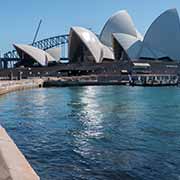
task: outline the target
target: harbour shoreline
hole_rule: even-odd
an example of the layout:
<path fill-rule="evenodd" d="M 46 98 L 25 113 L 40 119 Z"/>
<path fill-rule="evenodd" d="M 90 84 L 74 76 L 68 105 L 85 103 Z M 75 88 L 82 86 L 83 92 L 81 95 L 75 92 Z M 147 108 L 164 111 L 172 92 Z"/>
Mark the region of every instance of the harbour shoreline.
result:
<path fill-rule="evenodd" d="M 42 87 L 43 85 L 43 81 L 44 83 L 43 79 L 30 79 L 26 80 L 22 80 L 16 81 L 18 80 L 6 81 L 0 81 L 0 95 L 2 95 L 12 92 L 16 91 L 29 89 Z"/>
<path fill-rule="evenodd" d="M 113 75 L 109 76 L 105 75 L 98 76 L 94 75 L 95 76 L 83 76 L 61 77 L 45 77 L 39 78 L 41 77 L 25 79 L 17 80 L 4 80 L 6 81 L 1 80 L 0 83 L 0 95 L 3 95 L 11 92 L 35 88 L 52 87 L 59 87 L 80 86 L 102 86 L 115 85 L 136 86 L 150 87 L 171 86 L 178 86 L 179 82 L 178 81 L 178 77 L 174 76 L 171 78 L 169 76 L 169 80 L 157 80 L 158 78 L 162 79 L 163 77 L 167 78 L 168 76 L 164 77 L 160 75 L 152 75 L 148 77 L 148 76 L 142 75 L 133 75 L 135 76 L 123 75 L 119 76 L 117 75 Z M 150 79 L 149 77 L 150 77 L 155 80 L 150 80 Z M 177 79 L 173 80 L 171 80 L 175 77 Z"/>

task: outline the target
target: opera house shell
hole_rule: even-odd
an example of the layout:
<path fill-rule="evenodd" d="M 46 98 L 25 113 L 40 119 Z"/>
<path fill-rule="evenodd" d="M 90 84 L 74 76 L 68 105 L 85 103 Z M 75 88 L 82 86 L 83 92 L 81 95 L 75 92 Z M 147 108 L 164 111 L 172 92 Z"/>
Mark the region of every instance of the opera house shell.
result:
<path fill-rule="evenodd" d="M 136 60 L 140 59 L 157 60 L 171 60 L 180 61 L 180 21 L 178 13 L 176 9 L 169 9 L 159 16 L 152 24 L 149 28 L 144 37 L 143 38 L 136 28 L 131 17 L 130 16 L 127 11 L 120 11 L 111 16 L 105 24 L 99 37 L 91 31 L 87 29 L 80 27 L 72 27 L 70 31 L 69 44 L 69 58 L 70 62 L 80 62 L 84 61 L 91 62 L 101 63 L 105 60 Z"/>
<path fill-rule="evenodd" d="M 101 33 L 99 37 L 91 31 L 82 27 L 72 27 L 70 31 L 69 44 L 69 58 L 70 62 L 92 62 L 101 63 L 108 60 L 114 61 L 116 59 L 126 58 L 125 59 L 129 57 L 123 49 L 126 45 L 126 50 L 137 41 L 143 40 L 141 34 L 137 30 L 130 15 L 124 10 L 116 13 L 111 17 L 109 19 L 105 24 Z M 132 46 L 134 47 L 130 49 L 127 52 L 133 55 L 129 58 L 134 58 L 133 52 L 136 51 L 136 47 Z M 116 45 L 114 45 L 116 39 L 117 41 Z M 123 46 L 121 48 L 121 42 Z"/>
<path fill-rule="evenodd" d="M 47 52 L 40 49 L 34 47 L 30 45 L 18 44 L 14 44 L 15 49 L 16 49 L 18 54 L 22 61 L 20 62 L 24 65 L 27 66 L 37 64 L 41 66 L 47 66 L 49 62 L 50 63 L 56 61 L 57 55 L 57 49 L 51 49 L 48 51 Z"/>
<path fill-rule="evenodd" d="M 169 9 L 159 16 L 152 24 L 149 28 L 145 35 L 143 39 L 142 39 L 137 36 L 135 36 L 131 33 L 112 33 L 113 39 L 113 45 L 114 49 L 115 57 L 119 59 L 125 59 L 123 58 L 134 60 L 138 59 L 161 60 L 172 60 L 179 61 L 180 59 L 180 21 L 178 13 L 176 9 Z"/>
<path fill-rule="evenodd" d="M 61 60 L 60 59 L 61 49 L 62 48 L 56 47 L 48 49 L 45 51 L 50 55 L 57 61 Z"/>
<path fill-rule="evenodd" d="M 97 36 L 94 33 L 87 29 L 80 27 L 72 27 L 70 31 L 69 44 L 69 61 L 72 62 L 82 62 L 89 63 L 89 62 L 93 63 L 93 62 L 97 63 L 101 63 L 104 59 L 109 60 L 113 60 L 114 58 L 114 54 L 112 50 L 112 48 L 110 48 L 101 43 Z"/>
<path fill-rule="evenodd" d="M 176 9 L 171 9 L 166 11 L 157 18 L 152 24 L 148 30 L 144 38 L 143 45 L 143 47 L 146 46 L 153 50 L 157 50 L 155 51 L 159 53 L 156 54 L 157 58 L 165 56 L 173 60 L 180 60 L 180 21 L 178 13 Z"/>
<path fill-rule="evenodd" d="M 107 46 L 112 47 L 112 34 L 114 33 L 118 33 L 127 34 L 137 38 L 139 38 L 141 39 L 142 37 L 138 31 L 137 30 L 132 19 L 126 10 L 121 10 L 123 11 L 118 11 L 118 12 L 111 16 L 104 26 L 102 31 L 100 35 L 100 41 Z"/>

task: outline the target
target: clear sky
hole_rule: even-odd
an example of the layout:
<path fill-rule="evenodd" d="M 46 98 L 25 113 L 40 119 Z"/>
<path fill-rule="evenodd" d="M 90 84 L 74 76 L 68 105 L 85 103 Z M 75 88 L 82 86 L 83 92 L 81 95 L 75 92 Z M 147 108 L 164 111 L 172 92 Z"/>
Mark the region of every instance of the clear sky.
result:
<path fill-rule="evenodd" d="M 126 9 L 132 17 L 136 26 L 143 35 L 156 17 L 160 15 L 164 10 L 171 8 L 176 8 L 180 14 L 180 0 L 2 0 L 0 6 L 1 4 L 0 13 L 0 48 L 2 53 L 12 49 L 12 43 L 31 43 L 33 39 L 35 31 L 37 27 L 39 20 L 42 19 L 43 21 L 39 34 L 38 39 L 41 39 L 56 35 L 68 33 L 71 26 L 82 26 L 87 28 L 91 28 L 94 32 L 99 33 L 107 19 L 114 13 L 119 10 Z"/>

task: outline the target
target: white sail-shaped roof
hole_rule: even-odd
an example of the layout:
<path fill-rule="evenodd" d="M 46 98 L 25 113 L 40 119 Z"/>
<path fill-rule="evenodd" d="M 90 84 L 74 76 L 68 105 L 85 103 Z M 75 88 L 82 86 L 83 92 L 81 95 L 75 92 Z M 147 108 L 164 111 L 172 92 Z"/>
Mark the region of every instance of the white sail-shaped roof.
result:
<path fill-rule="evenodd" d="M 119 33 L 114 33 L 113 35 L 114 39 L 115 37 L 116 39 L 121 45 L 125 50 L 128 50 L 134 43 L 138 41 L 139 40 L 135 37 L 127 34 Z"/>
<path fill-rule="evenodd" d="M 48 62 L 52 61 L 56 61 L 55 60 L 51 55 L 46 52 L 42 50 L 29 45 L 19 44 L 14 44 L 15 49 L 16 47 L 17 52 L 20 52 L 28 55 L 29 56 L 41 65 L 44 66 L 45 66 L 49 63 Z"/>
<path fill-rule="evenodd" d="M 56 61 L 60 60 L 60 56 L 61 48 L 57 47 L 53 48 L 51 48 L 45 51 L 52 56 Z"/>
<path fill-rule="evenodd" d="M 161 52 L 163 55 L 163 53 L 173 60 L 180 60 L 180 21 L 177 10 L 175 9 L 171 9 L 166 11 L 157 18 L 152 24 L 148 30 L 144 38 L 144 44 L 151 48 Z"/>
<path fill-rule="evenodd" d="M 113 49 L 106 46 L 102 44 L 103 60 L 104 59 L 109 59 L 114 60 L 114 56 Z"/>
<path fill-rule="evenodd" d="M 160 51 L 161 50 L 154 49 L 151 47 L 150 47 L 143 43 L 142 46 L 142 47 L 139 53 L 138 58 L 143 58 L 156 59 L 167 58 L 168 56 L 168 55 Z"/>
<path fill-rule="evenodd" d="M 98 38 L 94 33 L 87 29 L 80 27 L 72 27 L 70 31 L 69 46 L 69 58 L 71 62 L 74 57 L 74 54 L 77 53 L 78 49 L 80 51 L 78 48 L 81 46 L 81 42 L 87 48 L 93 57 L 96 63 L 101 63 L 104 58 L 110 59 L 114 59 L 114 56 L 112 51 L 109 47 L 105 47 L 99 40 Z M 76 39 L 78 38 L 79 40 Z"/>
<path fill-rule="evenodd" d="M 113 36 L 114 40 L 115 38 L 116 40 L 119 44 L 124 50 L 127 54 L 130 59 L 137 59 L 138 57 L 138 55 L 142 45 L 142 43 L 137 37 L 126 34 L 120 33 L 114 33 Z"/>
<path fill-rule="evenodd" d="M 140 41 L 143 41 L 143 37 L 144 38 L 142 34 L 136 29 L 137 37 Z"/>
<path fill-rule="evenodd" d="M 142 36 L 138 33 L 138 35 L 137 34 L 138 31 L 136 29 L 132 19 L 128 13 L 128 12 L 124 10 L 116 13 L 111 17 L 109 19 L 106 23 L 100 35 L 100 38 L 101 42 L 107 46 L 112 47 L 112 34 L 114 33 L 118 33 L 129 34 L 129 35 L 137 37 L 137 36 Z"/>

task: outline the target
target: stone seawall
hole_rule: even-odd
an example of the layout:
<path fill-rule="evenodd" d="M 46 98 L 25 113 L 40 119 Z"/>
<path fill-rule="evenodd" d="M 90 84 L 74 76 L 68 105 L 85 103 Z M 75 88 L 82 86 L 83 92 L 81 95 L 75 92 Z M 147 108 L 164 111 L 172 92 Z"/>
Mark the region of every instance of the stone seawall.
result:
<path fill-rule="evenodd" d="M 0 81 L 0 95 L 1 95 L 11 92 L 21 90 L 35 88 L 39 87 L 43 87 L 44 80 L 42 79 L 26 79 L 28 80 L 12 81 Z"/>
<path fill-rule="evenodd" d="M 56 87 L 73 86 L 89 86 L 108 85 L 125 85 L 129 82 L 128 80 L 128 76 L 118 76 L 120 75 L 112 76 L 107 76 L 105 75 L 97 76 L 93 75 L 95 76 L 83 76 L 65 77 L 53 78 L 53 77 L 45 79 L 43 85 L 45 87 Z"/>
<path fill-rule="evenodd" d="M 17 147 L 10 137 L 8 135 L 4 128 L 0 127 L 0 180 L 38 180 L 40 179 L 22 154 Z"/>

